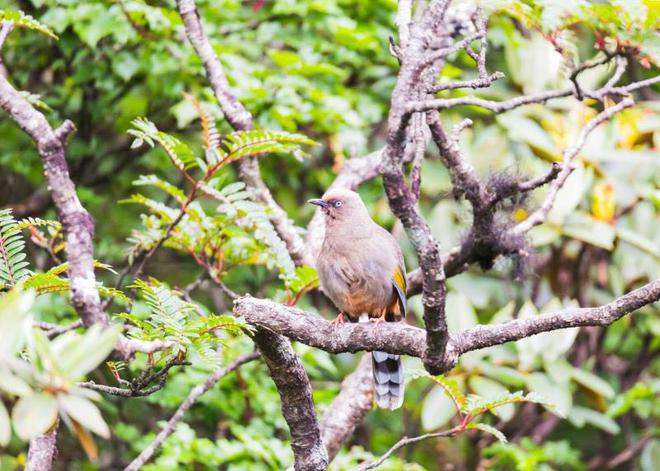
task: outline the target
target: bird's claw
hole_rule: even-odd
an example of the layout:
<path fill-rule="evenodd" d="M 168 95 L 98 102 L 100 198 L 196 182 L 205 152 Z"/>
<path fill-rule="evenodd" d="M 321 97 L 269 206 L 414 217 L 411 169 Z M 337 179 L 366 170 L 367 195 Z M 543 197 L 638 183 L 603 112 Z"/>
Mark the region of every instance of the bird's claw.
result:
<path fill-rule="evenodd" d="M 336 329 L 344 323 L 345 321 L 343 312 L 340 312 L 336 318 L 332 321 L 331 320 L 331 325 Z"/>

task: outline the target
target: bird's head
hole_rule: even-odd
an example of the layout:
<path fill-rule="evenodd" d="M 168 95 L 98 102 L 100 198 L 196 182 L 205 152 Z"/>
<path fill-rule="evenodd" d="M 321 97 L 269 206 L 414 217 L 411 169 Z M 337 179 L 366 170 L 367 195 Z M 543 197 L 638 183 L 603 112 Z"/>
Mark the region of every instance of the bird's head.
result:
<path fill-rule="evenodd" d="M 319 199 L 312 199 L 307 202 L 320 207 L 324 215 L 326 221 L 326 225 L 346 223 L 357 224 L 370 222 L 371 220 L 366 207 L 357 193 L 353 191 L 344 189 L 334 189 L 327 192 Z"/>

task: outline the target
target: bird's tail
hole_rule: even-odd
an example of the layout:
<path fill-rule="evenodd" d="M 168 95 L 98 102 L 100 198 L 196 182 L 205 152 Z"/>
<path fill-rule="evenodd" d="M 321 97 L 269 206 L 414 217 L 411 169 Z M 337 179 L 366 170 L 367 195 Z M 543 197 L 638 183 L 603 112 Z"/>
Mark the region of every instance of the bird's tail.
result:
<path fill-rule="evenodd" d="M 404 396 L 404 383 L 403 366 L 399 355 L 376 351 L 372 353 L 372 365 L 374 385 L 374 393 L 376 402 L 379 407 L 393 410 L 398 408 L 402 405 Z"/>

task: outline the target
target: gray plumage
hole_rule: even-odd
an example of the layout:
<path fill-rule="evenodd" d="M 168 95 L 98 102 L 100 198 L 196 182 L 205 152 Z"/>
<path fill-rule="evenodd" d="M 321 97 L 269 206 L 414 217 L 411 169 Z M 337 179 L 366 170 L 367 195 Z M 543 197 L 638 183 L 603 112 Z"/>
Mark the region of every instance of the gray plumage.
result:
<path fill-rule="evenodd" d="M 392 235 L 373 221 L 359 195 L 349 190 L 340 189 L 327 192 L 322 199 L 310 200 L 310 203 L 320 206 L 324 214 L 325 224 L 325 236 L 317 262 L 317 268 L 322 289 L 325 293 L 341 311 L 337 321 L 342 321 L 344 315 L 354 322 L 363 314 L 381 321 L 401 321 L 406 315 L 406 290 L 405 267 L 399 245 Z M 396 409 L 402 405 L 405 384 L 400 356 L 383 352 L 372 352 L 372 358 L 375 399 L 380 408 Z"/>

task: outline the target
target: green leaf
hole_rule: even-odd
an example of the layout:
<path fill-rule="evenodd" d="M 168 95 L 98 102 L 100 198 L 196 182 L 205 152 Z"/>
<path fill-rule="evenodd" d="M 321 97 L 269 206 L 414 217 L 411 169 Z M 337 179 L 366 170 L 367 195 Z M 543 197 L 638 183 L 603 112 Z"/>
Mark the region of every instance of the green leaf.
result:
<path fill-rule="evenodd" d="M 27 15 L 21 11 L 0 10 L 0 21 L 13 21 L 15 27 L 21 27 L 32 30 L 35 30 L 44 34 L 54 39 L 58 39 L 57 35 L 47 26 L 39 22 L 29 15 Z"/>
<path fill-rule="evenodd" d="M 301 144 L 312 145 L 317 143 L 303 135 L 284 132 L 279 132 L 256 130 L 235 132 L 229 135 L 223 140 L 221 144 L 223 152 L 221 163 L 225 165 L 241 158 L 249 156 L 266 154 L 271 153 L 293 153 L 296 155 L 303 155 L 299 148 Z"/>
<path fill-rule="evenodd" d="M 569 421 L 579 428 L 587 424 L 588 424 L 601 429 L 613 435 L 620 433 L 620 427 L 614 420 L 599 412 L 585 407 L 574 405 L 567 417 Z"/>
<path fill-rule="evenodd" d="M 640 465 L 641 471 L 657 471 L 657 467 L 660 462 L 660 440 L 656 439 L 653 439 L 647 443 L 642 452 L 640 458 Z"/>
<path fill-rule="evenodd" d="M 654 257 L 660 260 L 660 249 L 657 244 L 639 234 L 639 233 L 620 226 L 616 228 L 616 233 L 619 239 L 632 245 Z"/>
<path fill-rule="evenodd" d="M 615 395 L 615 392 L 611 385 L 595 374 L 579 368 L 573 368 L 572 375 L 573 380 L 585 387 L 608 399 L 613 399 Z"/>
<path fill-rule="evenodd" d="M 421 419 L 422 427 L 426 430 L 434 430 L 439 428 L 448 423 L 457 413 L 454 403 L 445 389 L 439 386 L 434 386 L 424 399 L 422 406 Z"/>
<path fill-rule="evenodd" d="M 580 211 L 576 211 L 571 214 L 561 228 L 562 235 L 579 240 L 604 249 L 610 251 L 614 248 L 614 242 L 616 234 L 614 226 L 595 218 L 590 215 Z"/>
<path fill-rule="evenodd" d="M 30 290 L 26 291 L 19 288 L 14 288 L 0 299 L 0 331 L 3 339 L 0 343 L 0 361 L 6 359 L 11 358 L 24 344 L 31 322 L 31 317 L 29 313 L 34 301 L 34 292 Z"/>
<path fill-rule="evenodd" d="M 113 350 L 122 329 L 120 325 L 113 325 L 109 327 L 105 327 L 95 324 L 88 329 L 82 336 L 72 331 L 61 335 L 51 342 L 52 352 L 63 373 L 71 380 L 78 380 L 101 364 Z"/>
<path fill-rule="evenodd" d="M 81 396 L 70 394 L 63 394 L 58 396 L 58 400 L 60 405 L 66 414 L 87 429 L 106 439 L 110 439 L 110 431 L 99 410 L 89 399 Z"/>
<path fill-rule="evenodd" d="M 14 375 L 9 369 L 0 364 L 0 390 L 2 390 L 9 395 L 22 396 L 32 394 L 32 390 L 26 382 L 18 376 Z"/>
<path fill-rule="evenodd" d="M 57 418 L 58 408 L 57 400 L 53 396 L 43 393 L 38 393 L 20 398 L 15 405 L 12 411 L 12 420 L 16 434 L 23 440 L 28 440 L 44 433 L 54 425 Z"/>
<path fill-rule="evenodd" d="M 533 392 L 542 397 L 547 408 L 555 414 L 560 416 L 565 417 L 572 408 L 572 395 L 568 383 L 558 383 L 550 379 L 546 374 L 539 372 L 534 372 L 527 377 L 527 387 Z"/>
<path fill-rule="evenodd" d="M 475 326 L 478 322 L 475 311 L 473 307 L 466 296 L 459 292 L 448 292 L 446 303 L 447 321 L 450 334 L 456 334 Z"/>
<path fill-rule="evenodd" d="M 493 426 L 483 423 L 477 423 L 471 422 L 473 423 L 468 424 L 467 429 L 477 429 L 483 431 L 492 435 L 496 437 L 499 441 L 503 443 L 507 443 L 507 440 L 504 434 Z"/>
<path fill-rule="evenodd" d="M 502 383 L 518 388 L 524 387 L 526 383 L 526 378 L 524 374 L 513 368 L 505 366 L 492 365 L 484 361 L 481 361 L 478 366 L 481 371 L 486 375 Z"/>
<path fill-rule="evenodd" d="M 615 418 L 625 414 L 632 408 L 642 404 L 645 401 L 653 401 L 660 392 L 660 381 L 655 381 L 650 385 L 643 382 L 636 383 L 633 387 L 621 394 L 617 394 L 613 403 L 611 404 L 606 413 L 609 417 Z"/>
<path fill-rule="evenodd" d="M 504 386 L 497 382 L 481 376 L 472 376 L 468 381 L 471 390 L 482 398 L 489 401 L 497 401 L 505 399 L 509 396 L 509 391 Z M 508 421 L 512 419 L 515 413 L 515 407 L 511 404 L 504 404 L 490 411 L 498 416 L 504 421 Z"/>
<path fill-rule="evenodd" d="M 25 259 L 25 242 L 18 228 L 18 224 L 13 217 L 10 209 L 0 210 L 0 287 L 12 287 L 24 279 L 32 273 L 27 269 L 28 263 Z"/>
<path fill-rule="evenodd" d="M 177 168 L 183 171 L 196 166 L 196 160 L 192 151 L 189 147 L 177 138 L 171 135 L 158 130 L 155 124 L 145 118 L 137 118 L 130 123 L 135 127 L 127 132 L 137 138 L 131 147 L 133 148 L 141 146 L 145 142 L 153 147 L 155 141 L 161 145 Z"/>

